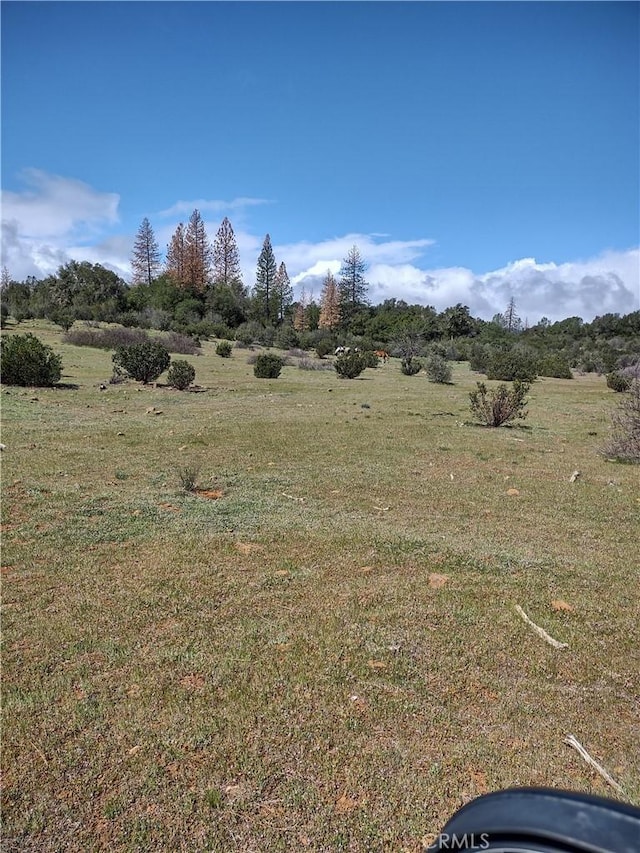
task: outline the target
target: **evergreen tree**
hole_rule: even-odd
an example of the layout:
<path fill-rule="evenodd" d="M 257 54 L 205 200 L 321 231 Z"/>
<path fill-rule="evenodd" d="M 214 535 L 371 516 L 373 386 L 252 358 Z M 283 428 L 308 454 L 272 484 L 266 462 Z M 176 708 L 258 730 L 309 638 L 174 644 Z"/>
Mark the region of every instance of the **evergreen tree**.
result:
<path fill-rule="evenodd" d="M 165 266 L 165 270 L 168 276 L 180 287 L 184 286 L 185 280 L 185 231 L 183 223 L 179 223 L 168 247 Z"/>
<path fill-rule="evenodd" d="M 345 324 L 361 306 L 367 303 L 367 289 L 368 285 L 364 277 L 366 266 L 356 245 L 354 245 L 343 260 L 340 272 L 339 288 L 342 320 Z"/>
<path fill-rule="evenodd" d="M 293 292 L 289 277 L 287 272 L 285 263 L 281 262 L 274 281 L 274 301 L 276 309 L 276 321 L 281 322 L 284 320 L 286 309 L 291 306 L 293 299 Z"/>
<path fill-rule="evenodd" d="M 341 317 L 341 306 L 340 293 L 334 277 L 330 270 L 328 270 L 324 280 L 321 295 L 319 320 L 318 327 L 328 329 L 332 331 L 338 327 Z"/>
<path fill-rule="evenodd" d="M 149 220 L 145 217 L 142 222 L 135 239 L 131 261 L 132 279 L 132 284 L 151 284 L 152 280 L 158 276 L 161 268 L 159 247 Z"/>
<path fill-rule="evenodd" d="M 185 259 L 184 282 L 191 289 L 203 293 L 210 280 L 211 274 L 211 247 L 206 232 L 204 222 L 197 208 L 190 217 L 185 236 Z"/>
<path fill-rule="evenodd" d="M 265 238 L 261 252 L 258 259 L 254 297 L 257 316 L 263 321 L 268 323 L 273 321 L 277 315 L 278 306 L 274 296 L 274 290 L 277 272 L 276 262 L 271 243 L 269 233 Z"/>
<path fill-rule="evenodd" d="M 239 253 L 234 232 L 229 219 L 225 216 L 218 230 L 214 241 L 212 262 L 213 270 L 212 281 L 214 285 L 222 285 L 230 287 L 240 295 L 243 295 L 244 288 L 242 282 Z"/>

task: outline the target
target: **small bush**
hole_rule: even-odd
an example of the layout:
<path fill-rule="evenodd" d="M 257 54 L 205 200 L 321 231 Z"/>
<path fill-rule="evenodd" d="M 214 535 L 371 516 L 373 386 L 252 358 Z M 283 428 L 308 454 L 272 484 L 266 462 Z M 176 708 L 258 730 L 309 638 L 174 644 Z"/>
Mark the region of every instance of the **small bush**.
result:
<path fill-rule="evenodd" d="M 486 373 L 491 356 L 491 351 L 489 347 L 476 341 L 472 343 L 468 350 L 470 369 L 475 372 L 482 373 Z"/>
<path fill-rule="evenodd" d="M 223 358 L 227 358 L 231 357 L 232 353 L 232 346 L 230 342 L 225 340 L 219 342 L 216 346 L 216 354 Z"/>
<path fill-rule="evenodd" d="M 123 370 L 134 379 L 146 384 L 157 379 L 170 365 L 170 355 L 165 346 L 158 342 L 146 342 L 130 346 L 117 348 L 112 358 L 114 365 Z"/>
<path fill-rule="evenodd" d="M 31 333 L 1 338 L 0 342 L 1 378 L 3 383 L 8 385 L 46 387 L 52 386 L 59 382 L 62 372 L 61 356 L 54 353 L 51 347 L 44 344 Z"/>
<path fill-rule="evenodd" d="M 339 355 L 334 362 L 334 367 L 339 376 L 349 379 L 357 378 L 366 368 L 366 363 L 362 353 L 351 352 Z"/>
<path fill-rule="evenodd" d="M 254 369 L 254 375 L 258 378 L 277 378 L 280 374 L 281 370 L 285 363 L 284 359 L 277 355 L 270 353 L 261 353 L 256 358 Z"/>
<path fill-rule="evenodd" d="M 573 375 L 568 361 L 560 355 L 553 354 L 551 355 L 543 356 L 538 363 L 538 374 L 543 377 L 547 377 L 565 379 L 572 379 Z"/>
<path fill-rule="evenodd" d="M 627 392 L 631 386 L 632 382 L 631 378 L 617 372 L 612 372 L 606 375 L 606 381 L 607 387 L 616 392 Z"/>
<path fill-rule="evenodd" d="M 426 366 L 426 370 L 429 380 L 434 383 L 441 384 L 447 384 L 451 382 L 452 376 L 452 370 L 451 366 L 447 360 L 439 354 L 434 352 L 428 358 Z"/>
<path fill-rule="evenodd" d="M 299 340 L 297 332 L 291 325 L 285 324 L 278 328 L 274 340 L 275 346 L 281 349 L 286 350 L 298 346 Z"/>
<path fill-rule="evenodd" d="M 416 375 L 422 368 L 422 364 L 419 360 L 409 356 L 409 357 L 402 358 L 400 368 L 401 366 L 401 371 L 404 375 L 411 376 Z"/>
<path fill-rule="evenodd" d="M 185 360 L 176 360 L 171 363 L 167 378 L 168 384 L 179 390 L 186 390 L 193 382 L 195 378 L 195 367 Z"/>
<path fill-rule="evenodd" d="M 365 363 L 366 368 L 371 368 L 375 369 L 379 367 L 379 358 L 374 351 L 367 350 L 362 353 Z"/>
<path fill-rule="evenodd" d="M 531 383 L 537 378 L 538 372 L 537 356 L 528 350 L 516 348 L 510 350 L 494 352 L 489 361 L 487 369 L 487 377 L 494 380 L 509 381 L 519 380 L 523 382 Z"/>
<path fill-rule="evenodd" d="M 334 344 L 330 339 L 326 338 L 322 338 L 317 342 L 315 347 L 317 356 L 322 359 L 334 351 Z"/>
<path fill-rule="evenodd" d="M 631 384 L 629 389 L 612 415 L 612 435 L 609 441 L 602 449 L 600 453 L 610 459 L 618 461 L 639 464 L 640 460 L 640 380 L 634 379 Z"/>
<path fill-rule="evenodd" d="M 193 465 L 187 465 L 178 469 L 178 479 L 182 489 L 188 492 L 194 492 L 197 488 L 197 483 L 200 471 L 199 466 Z"/>
<path fill-rule="evenodd" d="M 529 389 L 529 384 L 516 379 L 511 389 L 503 384 L 499 386 L 494 390 L 488 391 L 485 384 L 478 382 L 476 391 L 470 392 L 470 405 L 471 411 L 475 418 L 490 427 L 498 427 L 513 420 L 526 418 L 527 414 L 525 396 Z"/>

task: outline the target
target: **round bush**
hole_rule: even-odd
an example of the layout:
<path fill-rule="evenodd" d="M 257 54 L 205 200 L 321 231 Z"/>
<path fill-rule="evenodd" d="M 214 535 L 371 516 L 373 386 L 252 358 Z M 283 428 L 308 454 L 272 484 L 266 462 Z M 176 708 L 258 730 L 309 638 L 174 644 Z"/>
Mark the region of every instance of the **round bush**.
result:
<path fill-rule="evenodd" d="M 451 382 L 452 374 L 452 369 L 448 361 L 438 353 L 434 352 L 430 356 L 427 362 L 426 369 L 429 380 L 434 383 L 443 384 L 447 384 Z"/>
<path fill-rule="evenodd" d="M 281 370 L 284 365 L 284 360 L 279 356 L 269 353 L 261 353 L 256 357 L 256 361 L 254 367 L 254 375 L 258 378 L 277 378 L 280 374 Z"/>
<path fill-rule="evenodd" d="M 363 355 L 356 352 L 352 352 L 339 355 L 334 363 L 335 370 L 341 377 L 350 379 L 357 378 L 363 372 L 367 365 Z"/>
<path fill-rule="evenodd" d="M 169 385 L 179 390 L 186 390 L 191 385 L 195 378 L 195 367 L 185 360 L 176 360 L 171 363 L 167 378 Z"/>
<path fill-rule="evenodd" d="M 628 377 L 617 372 L 612 372 L 606 375 L 606 381 L 607 387 L 617 392 L 627 392 L 631 386 L 631 378 Z"/>
<path fill-rule="evenodd" d="M 412 357 L 408 357 L 401 360 L 401 372 L 405 375 L 412 376 L 418 373 L 422 368 L 422 363 L 418 360 Z"/>
<path fill-rule="evenodd" d="M 3 338 L 0 342 L 1 364 L 1 374 L 2 382 L 9 385 L 42 387 L 51 386 L 59 381 L 62 373 L 62 367 L 61 356 L 55 354 L 51 347 L 44 344 L 30 332 L 23 335 L 15 335 Z"/>
<path fill-rule="evenodd" d="M 573 375 L 568 361 L 560 355 L 554 354 L 542 357 L 539 363 L 538 370 L 540 376 L 553 378 L 572 379 Z"/>
<path fill-rule="evenodd" d="M 517 379 L 523 382 L 533 382 L 538 376 L 538 360 L 536 355 L 523 349 L 515 349 L 496 352 L 490 358 L 487 369 L 487 377 L 492 380 L 513 381 Z"/>
<path fill-rule="evenodd" d="M 368 350 L 363 353 L 363 357 L 365 361 L 365 366 L 368 368 L 378 368 L 380 359 L 373 350 Z"/>
<path fill-rule="evenodd" d="M 115 366 L 124 370 L 131 377 L 146 384 L 156 380 L 169 366 L 171 358 L 165 346 L 158 342 L 145 342 L 135 345 L 118 347 L 112 358 Z"/>
<path fill-rule="evenodd" d="M 315 348 L 318 358 L 323 358 L 328 355 L 334 351 L 334 344 L 331 339 L 327 338 L 322 338 L 316 342 Z"/>
<path fill-rule="evenodd" d="M 223 358 L 227 358 L 231 357 L 232 351 L 232 346 L 230 342 L 225 340 L 219 342 L 216 346 L 216 354 Z"/>

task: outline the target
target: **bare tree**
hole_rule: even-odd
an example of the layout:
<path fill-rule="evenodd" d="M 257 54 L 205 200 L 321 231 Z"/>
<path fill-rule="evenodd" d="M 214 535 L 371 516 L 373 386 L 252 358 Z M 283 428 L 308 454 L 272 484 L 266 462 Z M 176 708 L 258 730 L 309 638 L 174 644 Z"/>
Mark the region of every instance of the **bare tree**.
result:
<path fill-rule="evenodd" d="M 179 223 L 168 247 L 165 266 L 166 273 L 173 279 L 178 286 L 184 286 L 185 278 L 185 231 L 183 223 Z"/>
<path fill-rule="evenodd" d="M 505 329 L 509 332 L 514 333 L 520 331 L 522 326 L 522 322 L 516 311 L 516 306 L 514 297 L 512 296 L 509 301 L 506 311 L 502 316 L 502 322 Z"/>

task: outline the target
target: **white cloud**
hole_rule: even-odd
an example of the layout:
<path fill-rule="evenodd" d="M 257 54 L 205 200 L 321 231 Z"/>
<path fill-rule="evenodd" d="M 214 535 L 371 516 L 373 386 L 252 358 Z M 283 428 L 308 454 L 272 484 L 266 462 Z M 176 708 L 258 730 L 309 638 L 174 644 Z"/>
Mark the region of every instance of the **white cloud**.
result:
<path fill-rule="evenodd" d="M 85 259 L 98 248 L 92 244 L 106 231 L 118 223 L 119 194 L 102 193 L 82 181 L 49 174 L 37 169 L 26 169 L 21 176 L 26 187 L 22 192 L 2 191 L 2 262 L 16 279 L 23 279 L 30 275 L 38 277 L 52 273 L 62 264 L 81 255 Z M 79 248 L 71 247 L 75 243 Z"/>
<path fill-rule="evenodd" d="M 372 305 L 393 298 L 411 303 L 432 305 L 439 311 L 459 302 L 468 305 L 473 315 L 488 319 L 504 309 L 513 295 L 519 315 L 533 324 L 543 316 L 556 320 L 575 315 L 589 321 L 596 315 L 610 312 L 623 314 L 640 309 L 640 253 L 636 247 L 625 251 L 607 251 L 594 257 L 561 264 L 536 262 L 533 258 L 518 259 L 496 270 L 479 273 L 462 267 L 430 268 L 423 255 L 435 241 L 426 238 L 399 240 L 384 234 L 363 234 L 355 232 L 315 242 L 302 241 L 274 245 L 275 260 L 285 262 L 297 296 L 303 288 L 318 297 L 327 268 L 336 274 L 352 245 L 357 245 L 368 267 L 366 273 Z M 134 234 L 117 233 L 119 195 L 100 192 L 85 183 L 31 169 L 24 173 L 26 188 L 23 192 L 3 192 L 2 261 L 15 279 L 46 276 L 71 259 L 101 263 L 128 279 Z M 237 211 L 234 227 L 246 286 L 252 287 L 263 236 L 252 234 L 243 214 L 253 206 L 268 203 L 265 199 L 238 198 L 228 202 L 203 200 L 177 203 L 162 213 L 168 217 L 182 210 L 189 215 L 195 208 L 215 214 Z M 154 228 L 159 245 L 164 251 L 178 220 Z M 204 221 L 209 235 L 213 240 L 220 223 L 218 217 Z"/>
<path fill-rule="evenodd" d="M 76 233 L 96 233 L 106 225 L 112 225 L 118 222 L 119 195 L 112 193 L 101 193 L 82 181 L 49 174 L 37 169 L 27 169 L 21 175 L 28 189 L 21 193 L 2 191 L 3 220 L 19 222 L 21 237 L 36 240 L 44 240 Z"/>
<path fill-rule="evenodd" d="M 158 212 L 157 216 L 163 218 L 173 216 L 188 218 L 197 209 L 202 215 L 206 212 L 211 214 L 234 213 L 242 212 L 248 208 L 273 203 L 272 200 L 246 197 L 239 197 L 230 201 L 220 200 L 210 200 L 200 199 L 189 201 L 180 200 L 169 208 Z"/>

